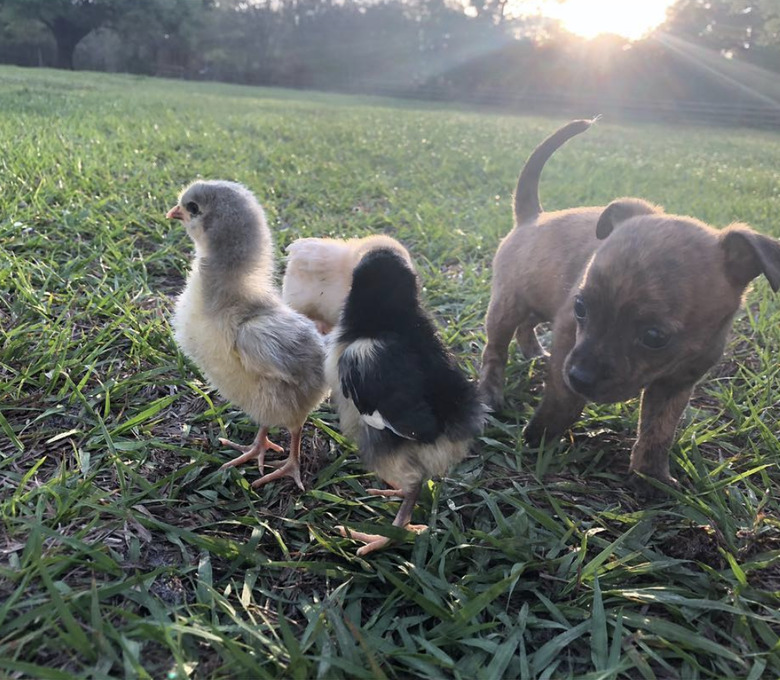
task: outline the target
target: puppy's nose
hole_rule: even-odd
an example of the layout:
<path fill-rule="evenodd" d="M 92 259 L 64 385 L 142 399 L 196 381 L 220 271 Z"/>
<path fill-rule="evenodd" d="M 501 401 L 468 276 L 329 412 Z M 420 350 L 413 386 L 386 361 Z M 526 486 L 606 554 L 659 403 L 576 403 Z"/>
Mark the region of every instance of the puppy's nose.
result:
<path fill-rule="evenodd" d="M 597 381 L 597 377 L 595 371 L 579 365 L 574 365 L 569 368 L 568 376 L 569 384 L 574 391 L 584 395 L 588 393 L 593 388 Z"/>

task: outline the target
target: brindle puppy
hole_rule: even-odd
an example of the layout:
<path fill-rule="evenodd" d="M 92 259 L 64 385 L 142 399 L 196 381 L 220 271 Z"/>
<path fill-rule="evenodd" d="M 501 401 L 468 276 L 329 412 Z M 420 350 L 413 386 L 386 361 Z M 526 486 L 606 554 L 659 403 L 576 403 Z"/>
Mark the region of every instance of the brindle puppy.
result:
<path fill-rule="evenodd" d="M 622 401 L 641 394 L 639 434 L 631 455 L 630 470 L 675 485 L 670 473 L 668 455 L 678 422 L 695 384 L 721 355 L 733 320 L 749 281 L 764 273 L 774 291 L 780 289 L 780 242 L 737 223 L 719 231 L 693 218 L 671 215 L 642 200 L 625 198 L 615 201 L 600 212 L 591 240 L 584 239 L 582 220 L 559 218 L 554 235 L 545 240 L 543 214 L 520 229 L 537 229 L 534 240 L 538 261 L 555 254 L 557 275 L 543 277 L 552 299 L 561 301 L 553 318 L 553 342 L 543 400 L 523 434 L 530 445 L 538 445 L 543 438 L 554 439 L 576 420 L 587 400 L 605 403 Z M 538 291 L 539 282 L 525 280 L 515 272 L 516 282 Z M 559 271 L 579 270 L 573 281 L 559 275 Z M 532 308 L 536 319 L 550 319 Z M 565 237 L 567 223 L 573 236 Z"/>

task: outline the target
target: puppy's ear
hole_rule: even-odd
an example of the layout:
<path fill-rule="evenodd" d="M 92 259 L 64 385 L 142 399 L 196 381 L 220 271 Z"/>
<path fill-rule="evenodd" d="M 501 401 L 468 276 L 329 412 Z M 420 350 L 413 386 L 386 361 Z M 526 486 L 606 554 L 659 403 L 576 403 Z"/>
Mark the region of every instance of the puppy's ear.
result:
<path fill-rule="evenodd" d="M 721 245 L 725 252 L 726 271 L 735 283 L 743 287 L 762 273 L 766 276 L 774 293 L 780 291 L 780 241 L 761 234 L 744 225 L 734 224 L 722 230 L 719 237 Z"/>
<path fill-rule="evenodd" d="M 614 201 L 607 206 L 598 221 L 596 229 L 596 235 L 599 240 L 607 238 L 620 223 L 628 219 L 639 215 L 663 212 L 663 209 L 641 199 L 631 198 L 622 198 Z"/>

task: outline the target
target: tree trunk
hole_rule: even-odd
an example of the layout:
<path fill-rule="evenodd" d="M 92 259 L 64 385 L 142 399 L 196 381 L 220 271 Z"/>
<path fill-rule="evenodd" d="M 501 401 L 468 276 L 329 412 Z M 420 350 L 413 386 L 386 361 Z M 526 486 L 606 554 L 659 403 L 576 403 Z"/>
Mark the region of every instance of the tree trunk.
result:
<path fill-rule="evenodd" d="M 48 24 L 55 38 L 57 50 L 56 59 L 56 67 L 71 70 L 75 69 L 73 60 L 75 49 L 79 42 L 90 32 L 91 28 L 77 25 L 62 17 L 57 17 L 54 21 Z"/>

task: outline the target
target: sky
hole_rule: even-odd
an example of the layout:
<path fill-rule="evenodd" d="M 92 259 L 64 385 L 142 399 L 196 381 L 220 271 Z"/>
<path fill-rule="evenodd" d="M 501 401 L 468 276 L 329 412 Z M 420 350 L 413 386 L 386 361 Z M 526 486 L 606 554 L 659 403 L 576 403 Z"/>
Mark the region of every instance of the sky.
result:
<path fill-rule="evenodd" d="M 592 38 L 603 33 L 614 33 L 630 39 L 639 39 L 664 22 L 667 8 L 671 6 L 675 0 L 512 0 L 506 10 L 513 14 L 539 14 L 560 20 L 566 30 L 586 38 Z"/>

